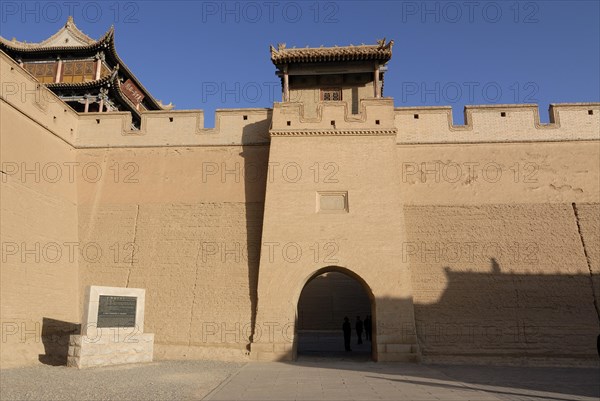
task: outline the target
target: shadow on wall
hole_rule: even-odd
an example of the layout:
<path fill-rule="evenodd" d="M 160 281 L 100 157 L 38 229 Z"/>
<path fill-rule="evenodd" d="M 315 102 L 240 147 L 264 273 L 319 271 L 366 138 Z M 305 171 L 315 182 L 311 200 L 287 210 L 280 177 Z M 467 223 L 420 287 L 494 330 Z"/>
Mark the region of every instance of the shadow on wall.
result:
<path fill-rule="evenodd" d="M 416 335 L 424 363 L 450 363 L 518 365 L 590 365 L 598 361 L 597 339 L 600 332 L 600 318 L 597 313 L 589 275 L 581 274 L 519 274 L 503 272 L 499 261 L 490 257 L 489 271 L 458 271 L 449 266 L 443 267 L 438 275 L 424 278 L 433 289 L 434 281 L 446 283 L 441 295 L 433 304 L 414 302 Z M 375 297 L 374 301 L 378 310 L 396 310 L 406 299 Z M 400 329 L 402 340 L 414 337 L 414 329 L 408 325 Z M 375 318 L 374 334 L 383 331 L 390 322 Z M 415 291 L 415 298 L 432 289 L 424 289 Z"/>
<path fill-rule="evenodd" d="M 516 360 L 526 363 L 537 359 L 593 360 L 598 358 L 596 346 L 597 335 L 600 331 L 600 318 L 597 313 L 589 276 L 582 274 L 576 275 L 503 273 L 500 263 L 494 258 L 490 258 L 491 268 L 490 272 L 457 271 L 448 266 L 444 268 L 447 285 L 442 295 L 436 303 L 428 304 L 414 303 L 417 335 L 422 353 L 426 361 L 443 361 L 454 358 L 462 362 L 461 357 L 485 360 Z"/>
<path fill-rule="evenodd" d="M 54 366 L 67 365 L 67 360 L 70 336 L 80 334 L 80 324 L 43 317 L 41 339 L 44 346 L 44 354 L 39 355 L 39 361 L 44 364 Z"/>
<path fill-rule="evenodd" d="M 266 189 L 268 166 L 269 126 L 271 118 L 270 113 L 268 119 L 245 125 L 242 134 L 242 149 L 240 156 L 244 159 L 243 174 L 242 179 L 244 183 L 246 222 L 246 247 L 248 254 L 248 282 L 250 305 L 250 316 L 251 332 L 246 345 L 246 350 L 249 354 L 255 331 L 258 292 L 258 281 L 262 232 L 262 225 L 264 213 L 264 201 Z M 266 147 L 266 157 L 262 157 Z"/>

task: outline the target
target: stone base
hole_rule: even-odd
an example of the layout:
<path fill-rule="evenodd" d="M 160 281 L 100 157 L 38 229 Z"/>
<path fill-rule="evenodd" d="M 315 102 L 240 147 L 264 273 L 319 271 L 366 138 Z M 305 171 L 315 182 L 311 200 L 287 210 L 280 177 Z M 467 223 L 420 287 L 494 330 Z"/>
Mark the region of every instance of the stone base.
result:
<path fill-rule="evenodd" d="M 377 361 L 382 362 L 419 362 L 421 359 L 419 347 L 417 344 L 407 344 L 391 343 L 381 344 L 376 345 L 378 350 L 377 355 Z"/>
<path fill-rule="evenodd" d="M 82 335 L 71 335 L 70 337 L 67 362 L 67 366 L 81 368 L 137 363 L 149 362 L 153 361 L 154 334 L 136 334 L 127 336 L 115 337 L 106 335 L 94 337 L 90 337 Z"/>

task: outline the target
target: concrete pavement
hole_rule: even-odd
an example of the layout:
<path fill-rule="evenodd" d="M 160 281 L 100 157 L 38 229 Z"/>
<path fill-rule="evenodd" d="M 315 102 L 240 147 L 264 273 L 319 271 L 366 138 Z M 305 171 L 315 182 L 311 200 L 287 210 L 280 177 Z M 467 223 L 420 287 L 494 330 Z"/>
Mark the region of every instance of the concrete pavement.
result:
<path fill-rule="evenodd" d="M 206 399 L 215 400 L 449 400 L 544 400 L 548 401 L 579 400 L 597 401 L 600 396 L 600 369 L 500 367 L 435 365 L 365 362 L 348 359 L 317 358 L 305 357 L 294 363 L 251 363 L 246 365 L 228 380 L 210 393 Z"/>

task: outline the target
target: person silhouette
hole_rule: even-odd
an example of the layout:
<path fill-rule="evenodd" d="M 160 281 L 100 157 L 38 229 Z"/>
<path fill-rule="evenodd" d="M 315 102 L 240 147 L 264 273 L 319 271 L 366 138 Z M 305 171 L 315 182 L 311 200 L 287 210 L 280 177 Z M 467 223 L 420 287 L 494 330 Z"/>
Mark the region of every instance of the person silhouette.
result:
<path fill-rule="evenodd" d="M 362 344 L 362 343 L 363 323 L 359 316 L 357 316 L 355 326 L 356 331 L 358 339 L 357 345 L 358 344 Z"/>
<path fill-rule="evenodd" d="M 364 324 L 365 334 L 365 339 L 369 341 L 371 341 L 372 329 L 372 324 L 371 315 L 367 315 L 363 323 Z"/>
<path fill-rule="evenodd" d="M 344 343 L 345 351 L 352 351 L 350 347 L 351 335 L 351 325 L 348 317 L 344 317 L 344 322 L 342 326 L 343 333 L 344 337 Z"/>

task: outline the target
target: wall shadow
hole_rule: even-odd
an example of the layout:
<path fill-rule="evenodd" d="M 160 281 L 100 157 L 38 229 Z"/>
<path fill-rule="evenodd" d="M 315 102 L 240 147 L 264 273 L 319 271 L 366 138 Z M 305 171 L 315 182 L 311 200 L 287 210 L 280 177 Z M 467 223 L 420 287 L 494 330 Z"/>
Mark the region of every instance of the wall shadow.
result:
<path fill-rule="evenodd" d="M 245 201 L 246 225 L 246 244 L 248 267 L 248 282 L 250 306 L 250 315 L 251 333 L 245 347 L 249 353 L 255 333 L 258 293 L 258 282 L 264 210 L 264 203 L 267 183 L 269 148 L 269 131 L 272 111 L 265 120 L 245 125 L 242 131 L 242 143 L 240 155 L 244 160 L 243 171 L 243 177 Z"/>
<path fill-rule="evenodd" d="M 457 271 L 448 266 L 443 269 L 447 285 L 437 302 L 430 304 L 418 303 L 418 290 L 416 290 L 415 315 L 417 335 L 422 353 L 426 360 L 435 361 L 467 360 L 473 358 L 499 362 L 506 360 L 521 364 L 556 360 L 587 361 L 597 359 L 596 340 L 600 327 L 589 278 L 586 274 L 517 274 L 512 272 L 504 273 L 497 259 L 490 258 L 490 271 Z"/>
<path fill-rule="evenodd" d="M 67 364 L 67 360 L 70 336 L 80 334 L 80 324 L 43 317 L 41 339 L 44 346 L 44 354 L 39 355 L 39 361 L 44 364 L 54 366 L 62 366 Z"/>

